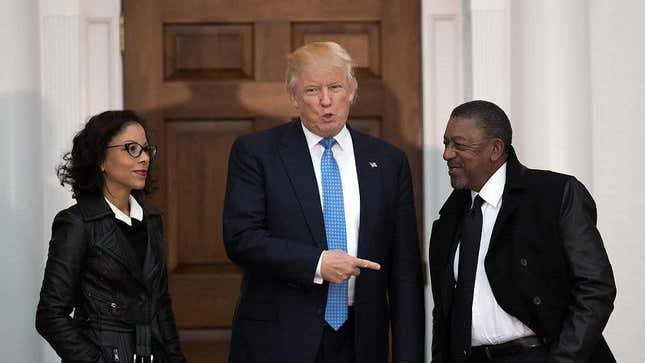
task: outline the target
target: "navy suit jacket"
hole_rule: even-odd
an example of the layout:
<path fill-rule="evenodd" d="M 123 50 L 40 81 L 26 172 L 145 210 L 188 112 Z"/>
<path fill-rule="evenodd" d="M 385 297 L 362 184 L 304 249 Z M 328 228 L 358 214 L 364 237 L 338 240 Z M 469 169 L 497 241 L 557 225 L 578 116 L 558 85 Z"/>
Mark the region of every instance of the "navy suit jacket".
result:
<path fill-rule="evenodd" d="M 243 270 L 243 279 L 233 322 L 229 362 L 291 362 L 295 363 L 314 362 L 322 335 L 328 283 L 313 284 L 315 270 L 321 252 L 327 248 L 320 197 L 310 155 L 300 120 L 292 122 L 269 130 L 241 137 L 234 144 L 230 154 L 227 187 L 223 219 L 225 245 L 229 258 Z M 424 321 L 423 288 L 412 186 L 408 160 L 403 152 L 382 140 L 361 133 L 349 128 L 353 142 L 360 193 L 360 224 L 357 256 L 380 263 L 381 271 L 363 269 L 356 281 L 354 309 L 355 319 L 355 345 L 357 362 L 388 362 L 388 332 L 392 328 L 393 361 L 422 362 L 424 346 Z"/>

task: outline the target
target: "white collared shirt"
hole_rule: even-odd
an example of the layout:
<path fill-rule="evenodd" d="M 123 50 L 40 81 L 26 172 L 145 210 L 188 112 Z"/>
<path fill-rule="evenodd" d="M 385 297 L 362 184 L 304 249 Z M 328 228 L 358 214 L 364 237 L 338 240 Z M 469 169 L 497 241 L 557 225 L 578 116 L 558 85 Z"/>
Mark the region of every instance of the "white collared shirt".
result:
<path fill-rule="evenodd" d="M 471 191 L 471 202 L 479 194 L 484 201 L 482 208 L 483 221 L 475 281 L 472 310 L 472 346 L 498 344 L 526 336 L 536 335 L 533 331 L 516 318 L 507 313 L 500 307 L 495 298 L 486 273 L 484 263 L 489 247 L 494 225 L 502 204 L 502 198 L 505 186 L 507 165 L 505 163 L 492 175 L 482 188 L 479 193 Z M 454 270 L 455 281 L 458 275 L 459 247 L 455 253 Z"/>
<path fill-rule="evenodd" d="M 105 197 L 104 198 L 110 208 L 113 212 L 115 216 L 115 218 L 131 226 L 133 225 L 131 219 L 133 218 L 141 222 L 143 218 L 143 209 L 134 197 L 131 194 L 129 197 L 130 211 L 129 216 L 124 213 L 114 205 Z"/>
<path fill-rule="evenodd" d="M 346 232 L 347 253 L 352 256 L 356 257 L 357 253 L 358 237 L 360 218 L 360 195 L 352 137 L 345 125 L 341 130 L 334 138 L 336 142 L 332 147 L 332 151 L 339 168 L 343 192 Z M 310 131 L 302 124 L 317 181 L 318 188 L 322 206 L 321 158 L 324 151 L 324 147 L 318 143 L 323 139 Z M 348 304 L 353 305 L 354 297 L 355 277 L 351 277 L 348 282 Z M 321 265 L 322 253 L 318 262 L 315 275 L 314 283 L 323 284 L 323 279 L 321 273 Z"/>

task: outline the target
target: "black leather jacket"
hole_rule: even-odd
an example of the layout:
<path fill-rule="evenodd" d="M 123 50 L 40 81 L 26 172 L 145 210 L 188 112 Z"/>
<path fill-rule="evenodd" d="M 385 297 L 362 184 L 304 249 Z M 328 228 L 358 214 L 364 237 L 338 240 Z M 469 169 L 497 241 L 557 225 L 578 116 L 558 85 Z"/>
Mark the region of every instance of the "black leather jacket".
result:
<path fill-rule="evenodd" d="M 147 229 L 148 243 L 143 267 L 137 262 L 136 253 L 116 224 L 114 215 L 102 196 L 85 196 L 78 199 L 78 204 L 58 213 L 54 219 L 48 257 L 36 315 L 36 329 L 53 347 L 63 362 L 132 362 L 136 338 L 135 325 L 144 326 L 151 335 L 151 347 L 155 362 L 168 362 L 177 363 L 186 361 L 181 351 L 167 286 L 168 280 L 162 251 L 163 237 L 161 217 L 159 213 L 144 208 L 144 221 Z"/>
<path fill-rule="evenodd" d="M 601 334 L 613 309 L 616 290 L 613 272 L 600 235 L 596 227 L 596 206 L 590 194 L 582 184 L 573 177 L 548 171 L 529 169 L 521 165 L 511 147 L 507 164 L 506 181 L 501 208 L 495 222 L 485 263 L 486 274 L 497 303 L 507 312 L 533 330 L 548 346 L 548 363 L 608 363 L 616 361 Z M 429 263 L 434 302 L 432 362 L 441 363 L 450 362 L 450 321 L 454 281 L 452 272 L 457 240 L 458 223 L 471 200 L 470 190 L 455 190 L 440 210 L 440 218 L 434 222 L 430 244 Z"/>

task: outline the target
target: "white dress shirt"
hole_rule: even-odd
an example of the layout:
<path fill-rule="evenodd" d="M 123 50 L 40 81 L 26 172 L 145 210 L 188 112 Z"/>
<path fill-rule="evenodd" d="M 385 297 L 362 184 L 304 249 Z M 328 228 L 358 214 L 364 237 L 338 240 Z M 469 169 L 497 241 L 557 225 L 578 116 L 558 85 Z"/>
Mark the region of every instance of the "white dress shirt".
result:
<path fill-rule="evenodd" d="M 132 227 L 132 223 L 131 219 L 133 218 L 141 222 L 143 218 L 143 209 L 134 197 L 131 194 L 129 197 L 130 210 L 130 214 L 129 216 L 124 213 L 113 204 L 105 197 L 104 198 L 110 208 L 113 212 L 116 219 L 122 221 Z"/>
<path fill-rule="evenodd" d="M 506 180 L 506 162 L 493 174 L 478 193 L 471 191 L 471 201 L 479 194 L 484 201 L 482 208 L 483 221 L 474 288 L 472 311 L 472 346 L 499 344 L 522 337 L 536 335 L 533 331 L 517 319 L 504 311 L 496 301 L 486 274 L 484 263 L 489 247 L 494 225 L 502 204 L 502 198 Z M 458 274 L 459 247 L 455 255 L 454 268 L 455 281 Z"/>
<path fill-rule="evenodd" d="M 345 125 L 341 130 L 334 138 L 336 142 L 332 147 L 332 151 L 339 168 L 343 192 L 344 207 L 346 230 L 346 237 L 347 253 L 352 256 L 356 257 L 357 253 L 358 236 L 360 219 L 360 194 L 353 145 L 351 135 Z M 322 192 L 321 169 L 321 159 L 325 148 L 319 143 L 323 138 L 314 134 L 310 131 L 302 124 L 317 181 L 318 188 L 321 201 L 321 208 L 323 203 Z M 353 306 L 354 296 L 355 278 L 353 275 L 348 282 L 348 304 Z M 321 273 L 321 263 L 323 252 L 320 257 L 318 262 L 314 279 L 314 283 L 323 284 L 323 279 Z"/>

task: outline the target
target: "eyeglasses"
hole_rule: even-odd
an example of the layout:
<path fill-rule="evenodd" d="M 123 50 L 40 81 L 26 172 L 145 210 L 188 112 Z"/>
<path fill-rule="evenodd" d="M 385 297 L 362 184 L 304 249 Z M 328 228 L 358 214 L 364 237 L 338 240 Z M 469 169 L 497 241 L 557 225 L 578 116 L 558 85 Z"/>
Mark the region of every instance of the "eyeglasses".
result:
<path fill-rule="evenodd" d="M 107 146 L 106 148 L 120 147 L 127 151 L 129 155 L 134 158 L 139 158 L 144 151 L 147 153 L 151 160 L 155 158 L 158 148 L 154 145 L 149 145 L 143 146 L 138 143 L 134 142 L 130 142 L 120 145 L 115 145 Z"/>

